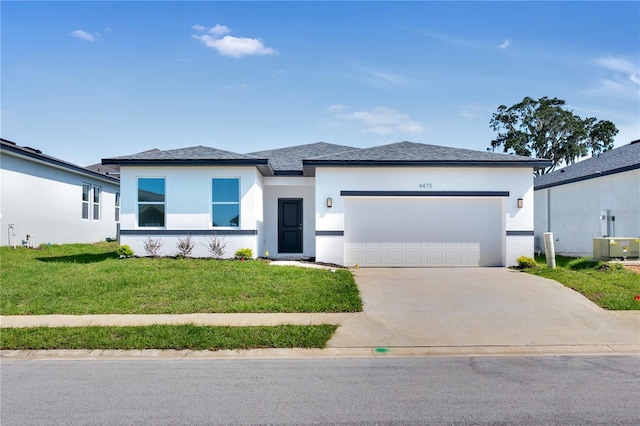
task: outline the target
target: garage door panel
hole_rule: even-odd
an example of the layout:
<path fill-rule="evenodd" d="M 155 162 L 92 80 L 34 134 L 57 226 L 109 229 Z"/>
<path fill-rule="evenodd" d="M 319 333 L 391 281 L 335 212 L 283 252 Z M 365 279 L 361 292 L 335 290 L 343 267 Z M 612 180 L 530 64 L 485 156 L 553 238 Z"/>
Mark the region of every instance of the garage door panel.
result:
<path fill-rule="evenodd" d="M 347 198 L 345 204 L 345 263 L 366 266 L 498 266 L 502 264 L 502 247 L 504 240 L 502 202 L 500 198 L 420 198 L 408 199 L 381 197 L 377 198 Z"/>

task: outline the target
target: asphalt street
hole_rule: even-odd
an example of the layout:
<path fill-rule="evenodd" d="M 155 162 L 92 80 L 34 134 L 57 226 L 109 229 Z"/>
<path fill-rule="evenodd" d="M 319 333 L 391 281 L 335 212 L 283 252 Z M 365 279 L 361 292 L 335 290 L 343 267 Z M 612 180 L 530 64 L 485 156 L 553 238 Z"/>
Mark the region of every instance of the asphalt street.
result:
<path fill-rule="evenodd" d="M 369 359 L 247 360 L 107 360 L 103 361 L 27 360 L 1 360 L 0 422 L 3 426 L 20 425 L 118 425 L 317 424 L 366 425 L 426 424 L 609 425 L 640 425 L 640 356 L 562 357 L 494 357 L 449 357 Z"/>

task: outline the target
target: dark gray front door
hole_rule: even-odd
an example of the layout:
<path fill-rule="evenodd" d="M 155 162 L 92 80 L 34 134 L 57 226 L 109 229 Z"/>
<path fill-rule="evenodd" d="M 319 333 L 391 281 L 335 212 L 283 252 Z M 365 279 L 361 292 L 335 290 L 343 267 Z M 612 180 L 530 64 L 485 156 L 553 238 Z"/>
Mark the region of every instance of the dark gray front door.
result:
<path fill-rule="evenodd" d="M 302 235 L 303 231 L 302 226 L 303 220 L 302 199 L 278 199 L 278 253 L 302 253 Z"/>

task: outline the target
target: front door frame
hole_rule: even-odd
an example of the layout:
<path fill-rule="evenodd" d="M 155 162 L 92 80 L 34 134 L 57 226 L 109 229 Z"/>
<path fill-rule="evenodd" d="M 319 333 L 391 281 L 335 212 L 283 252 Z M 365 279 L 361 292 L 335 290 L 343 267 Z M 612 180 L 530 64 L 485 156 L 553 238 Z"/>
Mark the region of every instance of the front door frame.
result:
<path fill-rule="evenodd" d="M 278 198 L 278 253 L 303 253 L 303 198 Z M 294 204 L 297 212 L 297 224 L 292 225 L 284 220 L 285 204 Z"/>

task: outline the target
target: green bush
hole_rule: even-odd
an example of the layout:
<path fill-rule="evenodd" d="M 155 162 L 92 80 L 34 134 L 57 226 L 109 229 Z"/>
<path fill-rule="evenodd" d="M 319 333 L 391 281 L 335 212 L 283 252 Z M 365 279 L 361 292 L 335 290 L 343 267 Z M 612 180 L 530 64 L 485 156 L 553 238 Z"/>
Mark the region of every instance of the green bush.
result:
<path fill-rule="evenodd" d="M 520 269 L 528 269 L 535 268 L 538 266 L 536 260 L 532 258 L 524 256 L 520 256 L 516 261 L 517 261 L 518 267 Z"/>
<path fill-rule="evenodd" d="M 240 259 L 249 259 L 253 258 L 253 253 L 251 248 L 240 248 L 242 249 L 238 249 L 235 253 L 235 258 Z"/>
<path fill-rule="evenodd" d="M 133 256 L 134 254 L 133 250 L 127 245 L 123 245 L 119 247 L 118 247 L 116 251 L 116 255 L 117 254 L 121 257 L 125 257 L 127 258 Z"/>

